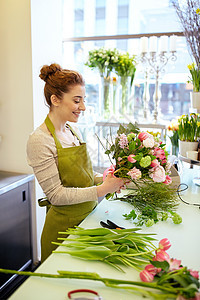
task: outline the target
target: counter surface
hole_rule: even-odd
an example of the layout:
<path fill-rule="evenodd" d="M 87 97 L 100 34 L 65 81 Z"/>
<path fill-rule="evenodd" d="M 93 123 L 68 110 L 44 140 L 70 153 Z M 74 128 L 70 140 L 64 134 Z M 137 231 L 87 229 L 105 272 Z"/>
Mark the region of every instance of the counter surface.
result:
<path fill-rule="evenodd" d="M 196 206 L 187 205 L 181 202 L 177 212 L 183 217 L 183 222 L 178 225 L 173 224 L 171 220 L 165 222 L 161 222 L 149 228 L 143 227 L 141 232 L 156 233 L 158 241 L 163 238 L 168 238 L 173 245 L 168 251 L 170 256 L 181 260 L 183 265 L 195 270 L 200 270 L 200 257 L 199 253 L 200 245 L 199 233 L 200 223 L 200 209 Z M 51 279 L 32 277 L 27 279 L 17 291 L 12 295 L 10 299 L 15 300 L 28 299 L 55 300 L 68 299 L 67 296 L 68 291 L 79 288 L 88 288 L 96 290 L 102 296 L 104 300 L 125 300 L 144 299 L 127 291 L 106 287 L 101 283 L 86 280 L 66 279 Z M 131 268 L 127 268 L 125 273 L 120 272 L 111 267 L 100 262 L 85 261 L 80 259 L 77 259 L 65 254 L 52 254 L 35 272 L 52 273 L 56 274 L 57 270 L 63 270 L 97 272 L 100 276 L 119 279 L 135 280 L 139 280 L 139 273 Z M 122 214 L 128 213 L 134 208 L 129 204 L 118 201 L 111 202 L 104 199 L 93 212 L 82 222 L 80 226 L 86 228 L 93 228 L 100 227 L 99 221 L 109 219 L 121 226 L 128 228 L 134 227 L 132 222 L 123 218 Z M 185 183 L 189 185 L 189 189 L 182 193 L 182 198 L 186 201 L 192 203 L 200 203 L 200 188 L 193 183 L 193 178 L 198 170 L 188 169 L 182 173 L 181 182 Z M 61 246 L 59 250 L 64 247 Z"/>
<path fill-rule="evenodd" d="M 0 195 L 9 191 L 18 186 L 30 181 L 34 179 L 34 175 L 32 174 L 23 174 L 14 172 L 0 171 Z"/>

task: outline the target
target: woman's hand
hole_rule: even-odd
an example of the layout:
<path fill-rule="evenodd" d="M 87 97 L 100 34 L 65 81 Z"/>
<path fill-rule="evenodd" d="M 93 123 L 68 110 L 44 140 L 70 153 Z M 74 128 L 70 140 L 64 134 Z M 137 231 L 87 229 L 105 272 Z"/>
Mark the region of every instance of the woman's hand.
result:
<path fill-rule="evenodd" d="M 108 174 L 105 179 L 103 183 L 101 185 L 97 186 L 97 193 L 98 197 L 100 197 L 104 196 L 109 193 L 119 192 L 122 190 L 120 189 L 125 189 L 125 183 L 126 183 L 124 179 L 118 178 L 110 174 Z"/>

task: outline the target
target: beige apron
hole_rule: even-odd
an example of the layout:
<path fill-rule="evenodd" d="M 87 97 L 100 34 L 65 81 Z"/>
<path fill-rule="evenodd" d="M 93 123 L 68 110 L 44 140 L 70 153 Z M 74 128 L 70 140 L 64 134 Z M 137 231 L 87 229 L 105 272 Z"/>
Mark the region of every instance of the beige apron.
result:
<path fill-rule="evenodd" d="M 65 187 L 80 187 L 78 188 L 89 187 L 94 185 L 94 179 L 92 166 L 91 161 L 89 155 L 87 151 L 86 144 L 81 142 L 79 138 L 70 126 L 71 132 L 78 138 L 80 142 L 80 146 L 71 147 L 67 148 L 62 148 L 61 144 L 57 137 L 56 138 L 55 129 L 51 121 L 47 115 L 47 117 L 44 122 L 51 133 L 55 141 L 56 146 L 58 155 L 58 167 L 60 179 L 62 183 Z M 75 226 L 79 225 L 82 220 L 96 207 L 98 201 L 90 201 L 71 205 L 57 206 L 51 205 L 47 213 L 45 222 L 41 238 L 41 263 L 55 250 L 57 246 L 50 243 L 57 240 L 59 230 L 60 231 L 64 231 Z"/>

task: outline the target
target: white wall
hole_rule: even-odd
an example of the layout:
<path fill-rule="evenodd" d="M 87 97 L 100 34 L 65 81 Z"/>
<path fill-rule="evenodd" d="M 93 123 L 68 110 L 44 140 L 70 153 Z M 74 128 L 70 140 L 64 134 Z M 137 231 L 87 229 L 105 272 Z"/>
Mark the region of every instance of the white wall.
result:
<path fill-rule="evenodd" d="M 28 166 L 26 158 L 26 145 L 29 134 L 42 122 L 48 111 L 44 104 L 43 89 L 43 83 L 39 77 L 39 71 L 42 65 L 53 62 L 62 63 L 62 0 L 0 0 L 0 104 L 0 136 L 2 136 L 2 141 L 0 144 L 0 170 L 28 173 L 32 173 L 32 169 Z M 34 243 L 38 250 L 35 255 L 40 257 L 40 238 L 45 216 L 45 209 L 39 208 L 35 200 L 44 195 L 36 182 L 36 195 L 33 205 L 33 229 L 37 224 L 37 230 L 34 234 Z"/>
<path fill-rule="evenodd" d="M 39 78 L 39 74 L 41 67 L 45 64 L 49 64 L 54 62 L 58 63 L 62 65 L 62 0 L 31 0 L 31 21 L 32 43 L 32 59 L 33 81 L 33 105 L 34 127 L 35 128 L 41 124 L 44 120 L 48 111 L 48 110 L 44 103 L 44 98 L 43 94 L 44 82 Z M 38 250 L 38 254 L 40 258 L 40 238 L 44 222 L 46 212 L 44 208 L 40 208 L 37 204 L 36 208 L 37 230 Z M 38 183 L 36 181 L 36 199 L 42 198 L 43 193 Z"/>
<path fill-rule="evenodd" d="M 2 137 L 2 141 L 0 145 L 0 170 L 23 172 L 27 173 L 31 171 L 26 161 L 26 142 L 29 134 L 33 128 L 33 102 L 32 79 L 31 43 L 31 36 L 30 3 L 26 0 L 20 0 L 16 1 L 12 0 L 0 0 L 0 134 Z"/>

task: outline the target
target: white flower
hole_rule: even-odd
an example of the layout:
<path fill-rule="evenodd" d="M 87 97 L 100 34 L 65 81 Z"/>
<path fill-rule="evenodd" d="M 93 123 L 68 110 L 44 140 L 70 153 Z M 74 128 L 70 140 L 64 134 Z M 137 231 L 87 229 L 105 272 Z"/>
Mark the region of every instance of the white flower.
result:
<path fill-rule="evenodd" d="M 143 140 L 143 143 L 144 147 L 148 148 L 152 148 L 154 145 L 154 139 L 153 139 L 149 137 L 147 139 Z"/>

